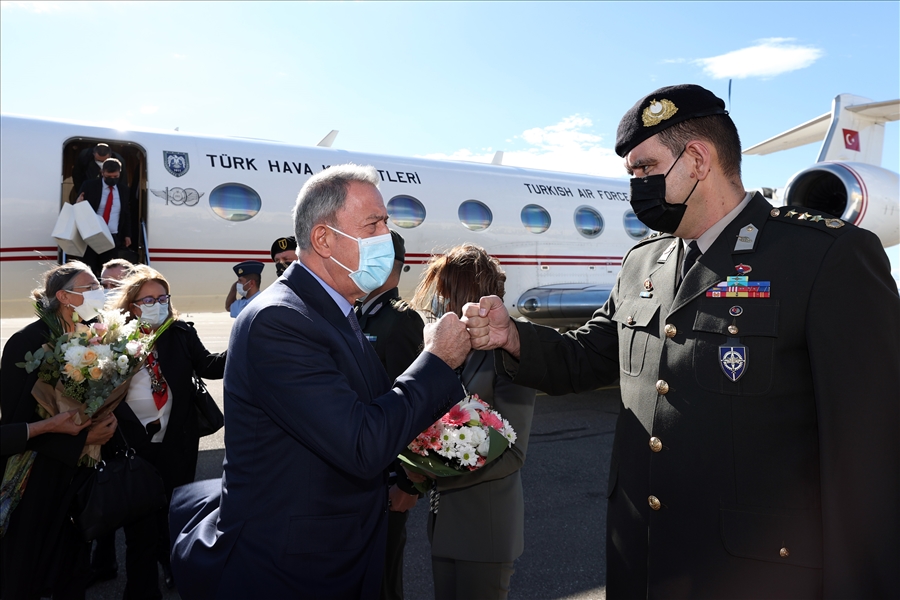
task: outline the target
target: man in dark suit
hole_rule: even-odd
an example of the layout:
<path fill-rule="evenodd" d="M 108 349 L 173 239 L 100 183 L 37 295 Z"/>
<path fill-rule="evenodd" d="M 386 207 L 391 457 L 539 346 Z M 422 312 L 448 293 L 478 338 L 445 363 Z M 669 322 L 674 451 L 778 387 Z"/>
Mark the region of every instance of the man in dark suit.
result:
<path fill-rule="evenodd" d="M 388 504 L 386 470 L 401 449 L 465 395 L 454 371 L 470 350 L 465 326 L 452 314 L 426 329 L 424 351 L 392 385 L 352 311 L 353 302 L 384 283 L 394 260 L 377 172 L 373 168 L 342 164 L 322 171 L 305 182 L 293 211 L 300 258 L 237 317 L 231 334 L 225 376 L 225 461 L 220 508 L 190 522 L 175 540 L 172 565 L 182 598 L 376 598 L 380 592 L 385 548 Z M 181 519 L 174 512 L 184 503 L 173 499 L 173 520 Z"/>
<path fill-rule="evenodd" d="M 607 557 L 608 597 L 791 597 L 892 597 L 900 590 L 900 529 L 896 505 L 900 492 L 900 401 L 900 302 L 887 258 L 876 236 L 830 215 L 790 207 L 772 208 L 760 195 L 745 192 L 740 177 L 740 140 L 722 101 L 700 86 L 673 86 L 658 90 L 637 103 L 620 122 L 616 150 L 633 176 L 631 202 L 639 219 L 658 232 L 629 251 L 610 298 L 584 327 L 564 335 L 547 328 L 511 320 L 496 297 L 466 306 L 474 348 L 502 348 L 496 359 L 520 383 L 554 394 L 590 389 L 620 377 L 622 399 L 613 450 L 608 491 Z M 846 314 L 862 302 L 873 322 L 848 322 Z"/>
<path fill-rule="evenodd" d="M 118 249 L 131 247 L 131 218 L 129 189 L 121 179 L 121 163 L 116 159 L 109 159 L 103 163 L 102 178 L 85 181 L 75 202 L 87 201 L 95 211 L 107 223 L 115 244 L 114 248 L 98 255 L 92 248 L 88 247 L 82 260 L 91 267 L 95 274 L 99 279 L 104 263 L 117 257 Z"/>
<path fill-rule="evenodd" d="M 111 158 L 118 160 L 122 169 L 122 182 L 127 185 L 127 177 L 124 168 L 124 159 L 119 153 L 111 151 L 108 144 L 102 142 L 92 147 L 83 149 L 78 155 L 74 164 L 72 173 L 73 185 L 73 189 L 77 194 L 80 190 L 84 182 L 100 178 L 103 164 L 105 161 Z"/>
<path fill-rule="evenodd" d="M 394 253 L 393 269 L 386 282 L 367 296 L 363 304 L 356 309 L 362 331 L 374 348 L 391 381 L 400 376 L 417 357 L 422 348 L 424 323 L 420 315 L 400 297 L 398 287 L 405 258 L 405 244 L 403 238 L 396 231 L 390 230 Z M 388 479 L 389 501 L 388 529 L 384 579 L 382 585 L 381 600 L 403 600 L 403 556 L 406 540 L 406 523 L 410 509 L 414 507 L 419 495 L 413 484 L 406 476 L 400 461 L 395 459 Z"/>

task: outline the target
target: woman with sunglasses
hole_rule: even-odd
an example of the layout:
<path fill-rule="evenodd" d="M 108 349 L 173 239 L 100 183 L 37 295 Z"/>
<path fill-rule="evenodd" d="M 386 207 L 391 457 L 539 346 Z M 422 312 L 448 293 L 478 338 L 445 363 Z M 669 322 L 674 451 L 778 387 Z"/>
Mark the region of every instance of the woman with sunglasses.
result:
<path fill-rule="evenodd" d="M 147 266 L 139 265 L 133 268 L 121 282 L 117 294 L 110 301 L 140 321 L 147 331 L 156 331 L 169 317 L 176 320 L 158 339 L 145 368 L 132 378 L 126 398 L 115 411 L 123 434 L 129 446 L 156 467 L 162 477 L 168 499 L 174 488 L 194 481 L 199 446 L 198 423 L 193 401 L 194 390 L 193 375 L 209 379 L 222 379 L 224 372 L 226 353 L 214 354 L 205 348 L 192 324 L 179 319 L 173 306 L 169 283 L 161 273 Z M 131 533 L 126 526 L 126 596 L 131 600 L 142 598 L 159 598 L 157 560 L 163 567 L 167 587 L 174 588 L 169 561 L 168 506 L 158 512 L 153 533 L 141 526 Z M 122 449 L 123 440 L 117 435 L 108 449 Z M 99 542 L 94 565 L 106 550 Z"/>
<path fill-rule="evenodd" d="M 38 436 L 31 430 L 41 419 L 37 412 L 37 403 L 31 392 L 38 375 L 37 369 L 30 374 L 15 364 L 49 340 L 49 326 L 40 318 L 12 335 L 4 347 L 0 367 L 0 419 L 5 436 L 9 425 L 28 423 L 24 451 L 36 453 L 24 490 L 4 480 L 3 516 L 8 517 L 5 534 L 0 541 L 0 595 L 5 599 L 36 599 L 44 595 L 59 598 L 83 597 L 86 583 L 89 546 L 82 541 L 69 516 L 69 506 L 75 493 L 91 472 L 90 468 L 77 465 L 85 444 L 105 445 L 117 429 L 114 415 L 83 428 L 72 427 L 67 431 L 58 430 Z M 49 269 L 43 276 L 43 286 L 32 292 L 33 298 L 46 314 L 55 315 L 64 331 L 74 331 L 76 321 L 94 320 L 106 297 L 88 265 L 75 261 Z M 1 464 L 5 473 L 7 463 L 12 457 L 3 456 Z"/>

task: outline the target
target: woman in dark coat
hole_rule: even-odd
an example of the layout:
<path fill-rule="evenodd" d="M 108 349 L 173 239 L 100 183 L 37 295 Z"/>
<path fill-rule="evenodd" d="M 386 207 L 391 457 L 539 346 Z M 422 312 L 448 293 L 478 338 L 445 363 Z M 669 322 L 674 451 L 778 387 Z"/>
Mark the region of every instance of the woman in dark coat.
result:
<path fill-rule="evenodd" d="M 194 481 L 199 445 L 198 420 L 193 398 L 195 387 L 192 378 L 194 373 L 203 378 L 218 379 L 223 378 L 226 355 L 210 353 L 203 345 L 192 324 L 178 319 L 170 297 L 170 287 L 163 275 L 150 267 L 139 265 L 132 269 L 118 288 L 119 295 L 111 300 L 142 322 L 147 329 L 156 330 L 169 318 L 177 319 L 159 337 L 148 365 L 132 379 L 126 398 L 115 411 L 123 436 L 116 435 L 106 451 L 121 450 L 124 444 L 123 437 L 136 452 L 154 465 L 162 477 L 168 500 L 174 488 Z M 158 597 L 156 561 L 163 566 L 167 585 L 172 586 L 169 564 L 168 505 L 155 518 L 155 531 L 149 533 L 143 525 L 125 529 L 127 543 L 126 564 L 128 598 Z"/>
<path fill-rule="evenodd" d="M 37 452 L 21 499 L 11 513 L 7 529 L 0 543 L 0 593 L 4 599 L 28 599 L 51 595 L 55 598 L 83 598 L 88 568 L 88 548 L 69 518 L 69 506 L 76 491 L 92 469 L 77 466 L 85 444 L 106 444 L 116 430 L 116 418 L 111 416 L 105 420 L 92 424 L 75 435 L 64 433 L 47 433 L 27 440 L 25 450 Z M 41 421 L 31 390 L 37 379 L 37 370 L 30 374 L 15 364 L 24 360 L 25 353 L 35 351 L 48 341 L 49 327 L 39 319 L 11 336 L 4 348 L 0 368 L 0 423 L 5 431 L 11 425 Z M 33 291 L 34 299 L 59 318 L 65 331 L 74 331 L 73 315 L 77 313 L 82 321 L 94 318 L 103 301 L 103 294 L 99 284 L 87 265 L 80 262 L 72 262 L 54 268 L 44 274 L 44 287 Z M 5 472 L 8 458 L 4 456 L 1 463 Z"/>

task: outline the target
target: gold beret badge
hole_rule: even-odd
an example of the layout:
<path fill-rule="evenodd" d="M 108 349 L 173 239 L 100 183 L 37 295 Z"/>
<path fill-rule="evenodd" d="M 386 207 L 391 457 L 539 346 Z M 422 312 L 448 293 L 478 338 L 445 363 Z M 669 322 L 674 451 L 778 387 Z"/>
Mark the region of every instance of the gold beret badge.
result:
<path fill-rule="evenodd" d="M 663 121 L 668 119 L 675 115 L 678 109 L 670 100 L 664 99 L 658 101 L 654 99 L 642 112 L 642 119 L 644 127 L 651 127 L 656 125 Z"/>

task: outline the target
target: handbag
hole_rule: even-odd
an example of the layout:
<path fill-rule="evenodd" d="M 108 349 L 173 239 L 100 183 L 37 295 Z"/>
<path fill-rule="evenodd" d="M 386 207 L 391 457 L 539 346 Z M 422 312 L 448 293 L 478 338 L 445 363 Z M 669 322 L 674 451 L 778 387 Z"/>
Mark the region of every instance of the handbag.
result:
<path fill-rule="evenodd" d="M 155 467 L 149 462 L 136 454 L 135 450 L 129 446 L 121 429 L 117 429 L 125 441 L 126 450 L 107 460 L 102 460 L 95 465 L 89 478 L 81 485 L 73 500 L 72 517 L 85 542 L 113 532 L 121 526 L 165 507 L 167 502 L 163 481 Z"/>
<path fill-rule="evenodd" d="M 213 434 L 224 426 L 224 415 L 207 389 L 204 381 L 194 373 L 193 378 L 194 386 L 193 401 L 197 415 L 198 425 L 198 435 L 202 437 Z"/>

